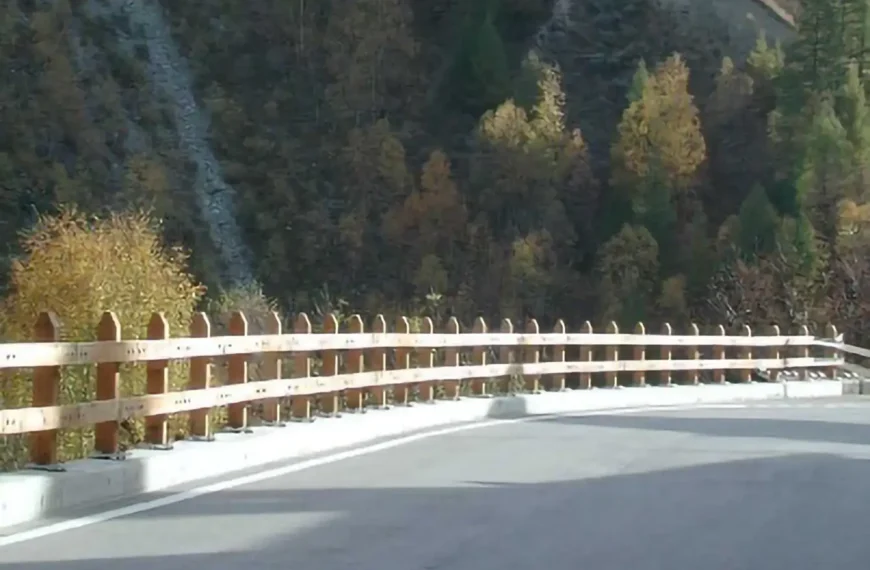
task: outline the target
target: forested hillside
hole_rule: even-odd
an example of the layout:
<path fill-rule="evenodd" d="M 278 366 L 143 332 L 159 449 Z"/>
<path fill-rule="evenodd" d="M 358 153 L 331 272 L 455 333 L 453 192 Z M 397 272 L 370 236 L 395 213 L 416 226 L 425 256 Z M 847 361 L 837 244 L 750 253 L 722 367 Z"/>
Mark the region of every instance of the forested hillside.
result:
<path fill-rule="evenodd" d="M 707 10 L 683 10 L 646 0 L 511 0 L 201 0 L 197 2 L 99 0 L 3 1 L 0 6 L 0 237 L 4 275 L 19 251 L 18 233 L 65 203 L 95 213 L 152 207 L 167 243 L 188 248 L 196 277 L 212 289 L 255 281 L 287 311 L 340 302 L 362 312 L 398 310 L 521 318 L 646 322 L 794 323 L 836 321 L 851 335 L 866 336 L 870 295 L 870 205 L 870 119 L 866 101 L 870 0 L 801 0 L 798 34 L 782 46 L 762 35 L 747 58 L 731 28 Z"/>

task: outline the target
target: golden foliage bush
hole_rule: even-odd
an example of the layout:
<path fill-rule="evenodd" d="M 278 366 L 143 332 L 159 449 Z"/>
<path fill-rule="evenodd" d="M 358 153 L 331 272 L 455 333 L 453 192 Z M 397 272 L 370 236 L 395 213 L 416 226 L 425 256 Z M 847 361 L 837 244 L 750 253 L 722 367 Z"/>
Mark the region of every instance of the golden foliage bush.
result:
<path fill-rule="evenodd" d="M 48 310 L 57 313 L 62 326 L 61 339 L 71 341 L 95 340 L 97 325 L 104 310 L 115 311 L 121 324 L 123 339 L 145 339 L 147 322 L 153 312 L 163 312 L 169 324 L 171 336 L 187 336 L 190 319 L 204 291 L 187 271 L 187 257 L 181 249 L 163 247 L 159 226 L 145 212 L 114 214 L 104 218 L 89 217 L 73 208 L 67 208 L 57 215 L 41 217 L 33 228 L 21 236 L 24 255 L 13 263 L 10 278 L 10 294 L 2 302 L 0 313 L 0 333 L 5 341 L 29 341 L 39 312 Z M 95 366 L 63 368 L 61 382 L 61 404 L 92 400 L 95 396 Z M 0 407 L 27 407 L 31 401 L 31 382 L 28 370 L 6 375 L 0 385 Z M 86 456 L 93 450 L 93 430 L 71 430 L 59 435 L 60 460 L 69 460 Z M 143 365 L 126 365 L 121 368 L 121 396 L 145 393 L 145 369 Z M 0 460 L 5 468 L 18 466 L 27 458 L 22 439 L 10 439 L 0 444 Z M 186 363 L 172 363 L 170 377 L 173 390 L 183 387 L 187 380 Z M 128 446 L 141 440 L 142 422 L 130 422 L 121 437 L 122 445 Z"/>

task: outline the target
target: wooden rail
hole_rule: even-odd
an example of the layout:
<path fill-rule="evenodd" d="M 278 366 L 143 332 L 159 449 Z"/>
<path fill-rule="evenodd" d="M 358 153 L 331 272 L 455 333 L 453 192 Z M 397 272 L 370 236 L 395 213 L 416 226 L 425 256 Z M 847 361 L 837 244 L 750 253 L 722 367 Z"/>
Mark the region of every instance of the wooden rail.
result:
<path fill-rule="evenodd" d="M 738 382 L 750 382 L 754 368 L 769 370 L 775 380 L 776 370 L 819 368 L 834 371 L 841 363 L 842 340 L 830 324 L 823 340 L 810 335 L 805 326 L 792 336 L 783 336 L 775 325 L 758 337 L 747 326 L 737 335 L 728 335 L 722 326 L 715 327 L 714 334 L 703 334 L 692 324 L 687 335 L 675 335 L 668 324 L 657 334 L 648 334 L 640 322 L 631 334 L 622 334 L 614 322 L 602 333 L 595 333 L 587 321 L 579 333 L 568 333 L 560 320 L 551 332 L 541 333 L 537 321 L 528 321 L 518 333 L 510 321 L 502 320 L 498 332 L 489 332 L 483 319 L 477 319 L 471 332 L 462 334 L 458 320 L 451 318 L 440 334 L 430 319 L 423 319 L 416 334 L 407 318 L 399 318 L 391 333 L 383 316 L 376 317 L 368 334 L 361 318 L 355 314 L 341 328 L 335 316 L 328 316 L 316 334 L 307 315 L 299 314 L 290 333 L 283 332 L 281 317 L 273 312 L 267 326 L 268 334 L 249 336 L 246 316 L 238 311 L 231 316 L 228 336 L 210 336 L 210 322 L 204 313 L 195 314 L 187 337 L 170 338 L 168 323 L 162 314 L 154 314 L 147 326 L 147 340 L 122 340 L 117 315 L 106 311 L 96 329 L 96 342 L 60 342 L 61 322 L 52 313 L 41 313 L 34 327 L 34 342 L 0 344 L 0 374 L 23 368 L 32 369 L 32 407 L 0 410 L 0 435 L 29 434 L 30 459 L 37 467 L 57 464 L 57 430 L 94 427 L 96 452 L 106 457 L 119 455 L 119 425 L 132 418 L 145 418 L 145 443 L 169 447 L 168 416 L 187 411 L 190 436 L 210 439 L 210 416 L 216 407 L 227 407 L 227 428 L 241 432 L 249 428 L 248 410 L 251 403 L 263 404 L 263 420 L 275 424 L 285 419 L 310 420 L 315 399 L 326 414 L 338 413 L 342 395 L 347 411 L 386 407 L 388 390 L 392 391 L 394 405 L 407 405 L 414 393 L 419 402 L 434 403 L 438 387 L 445 399 L 460 399 L 460 382 L 470 380 L 471 396 L 487 397 L 489 380 L 521 379 L 518 391 L 538 391 L 543 388 L 562 392 L 568 374 L 577 375 L 579 389 L 592 387 L 592 374 L 603 374 L 603 387 L 617 387 L 619 373 L 627 373 L 629 385 L 645 385 L 647 372 L 660 372 L 659 384 L 670 384 L 675 374 L 682 383 L 699 384 L 702 371 L 711 371 L 709 382 L 724 383 L 726 371 L 737 371 Z M 96 400 L 82 403 L 60 404 L 59 397 L 64 365 L 96 365 Z M 121 398 L 119 392 L 120 364 L 144 363 L 147 370 L 146 394 Z M 169 361 L 189 360 L 187 389 L 169 392 Z M 212 386 L 212 363 L 226 361 L 226 385 Z M 259 358 L 265 380 L 251 381 L 247 370 L 250 359 Z M 291 377 L 283 375 L 285 359 L 293 363 Z M 312 363 L 319 354 L 319 375 L 312 374 Z M 289 418 L 282 418 L 283 402 L 290 402 Z M 657 348 L 658 359 L 647 359 L 649 347 Z M 810 356 L 813 347 L 821 347 L 824 356 Z M 702 348 L 710 351 L 710 358 L 702 358 Z M 595 360 L 597 351 L 605 358 Z"/>

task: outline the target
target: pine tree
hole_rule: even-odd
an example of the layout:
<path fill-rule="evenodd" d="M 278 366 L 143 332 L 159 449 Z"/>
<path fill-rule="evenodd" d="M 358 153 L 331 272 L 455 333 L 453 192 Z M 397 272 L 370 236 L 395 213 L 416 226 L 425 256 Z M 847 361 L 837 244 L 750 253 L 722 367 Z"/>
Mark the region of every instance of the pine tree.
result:
<path fill-rule="evenodd" d="M 845 63 L 844 26 L 839 3 L 828 0 L 803 0 L 798 23 L 798 38 L 793 44 L 788 62 L 795 65 L 803 87 L 814 92 L 820 93 L 834 89 L 841 81 L 840 68 Z"/>
<path fill-rule="evenodd" d="M 836 241 L 838 210 L 840 202 L 846 195 L 850 158 L 850 147 L 846 130 L 835 113 L 834 107 L 829 99 L 824 99 L 817 106 L 804 143 L 804 155 L 798 169 L 796 179 L 796 202 L 806 214 L 820 235 L 833 247 Z"/>
<path fill-rule="evenodd" d="M 840 0 L 840 17 L 843 28 L 843 34 L 844 50 L 846 59 L 856 64 L 859 78 L 863 80 L 864 74 L 868 69 L 868 62 L 870 62 L 870 0 Z"/>
<path fill-rule="evenodd" d="M 763 29 L 759 34 L 753 49 L 747 57 L 747 69 L 751 76 L 756 80 L 762 80 L 772 81 L 780 75 L 785 63 L 781 44 L 778 39 L 772 47 L 768 43 Z"/>
<path fill-rule="evenodd" d="M 813 93 L 821 95 L 837 93 L 842 88 L 845 71 L 850 62 L 858 63 L 859 77 L 863 76 L 870 50 L 870 5 L 867 0 L 803 0 L 798 21 L 798 38 L 789 48 L 784 94 L 788 95 L 786 102 L 788 108 L 794 112 L 806 103 L 808 95 Z"/>
<path fill-rule="evenodd" d="M 619 322 L 636 322 L 644 320 L 651 305 L 660 270 L 658 261 L 659 253 L 659 246 L 646 228 L 626 225 L 599 250 L 598 272 L 600 280 L 600 300 L 603 306 L 605 318 Z"/>
<path fill-rule="evenodd" d="M 510 76 L 504 43 L 494 22 L 494 16 L 487 11 L 479 22 L 469 16 L 461 46 L 457 54 L 452 73 L 451 84 L 454 90 L 453 96 L 455 104 L 473 115 L 477 115 L 500 104 L 510 95 Z"/>
<path fill-rule="evenodd" d="M 738 217 L 738 227 L 737 244 L 744 256 L 750 259 L 758 255 L 763 255 L 772 251 L 776 244 L 776 240 L 779 223 L 776 211 L 769 199 L 763 187 L 755 185 L 741 206 Z"/>
<path fill-rule="evenodd" d="M 868 108 L 864 89 L 859 77 L 859 65 L 853 63 L 848 69 L 846 81 L 838 99 L 838 114 L 845 130 L 849 146 L 850 164 L 848 171 L 850 179 L 846 194 L 849 198 L 863 202 L 870 187 L 870 112 Z"/>
<path fill-rule="evenodd" d="M 633 204 L 635 216 L 639 223 L 647 229 L 655 240 L 659 247 L 659 262 L 664 275 L 670 275 L 676 270 L 679 260 L 679 250 L 677 242 L 678 217 L 676 209 L 672 201 L 672 191 L 660 168 L 656 167 L 643 182 L 645 186 L 642 200 L 638 200 Z"/>
<path fill-rule="evenodd" d="M 649 73 L 644 59 L 641 59 L 638 64 L 635 74 L 633 75 L 631 85 L 627 94 L 627 97 L 629 104 L 633 103 L 641 98 L 646 84 L 649 79 Z"/>
<path fill-rule="evenodd" d="M 644 189 L 638 182 L 649 176 L 654 165 L 660 167 L 667 183 L 671 188 L 678 191 L 687 188 L 694 180 L 698 169 L 706 157 L 706 145 L 700 129 L 699 113 L 688 90 L 689 70 L 679 55 L 675 54 L 657 67 L 653 75 L 646 81 L 641 98 L 631 103 L 624 113 L 618 128 L 618 138 L 612 149 L 613 173 L 613 185 L 634 199 L 643 199 L 637 194 Z"/>

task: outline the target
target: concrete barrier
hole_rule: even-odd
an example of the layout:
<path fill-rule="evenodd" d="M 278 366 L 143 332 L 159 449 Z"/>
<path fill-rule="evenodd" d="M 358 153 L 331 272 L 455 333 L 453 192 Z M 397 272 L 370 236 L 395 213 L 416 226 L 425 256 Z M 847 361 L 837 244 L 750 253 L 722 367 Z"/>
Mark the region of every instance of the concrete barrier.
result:
<path fill-rule="evenodd" d="M 133 450 L 125 461 L 81 460 L 68 463 L 64 472 L 24 471 L 0 475 L 0 528 L 37 521 L 70 508 L 97 505 L 108 501 L 166 489 L 176 485 L 327 451 L 447 425 L 497 418 L 586 412 L 625 408 L 724 403 L 792 398 L 812 398 L 844 395 L 844 384 L 838 381 L 821 380 L 809 382 L 798 382 L 599 389 L 492 398 L 468 398 L 458 401 L 440 401 L 433 405 L 423 404 L 361 414 L 347 414 L 337 419 L 319 419 L 310 423 L 295 423 L 282 427 L 261 427 L 248 434 L 218 434 L 212 442 L 181 441 L 170 451 Z"/>

